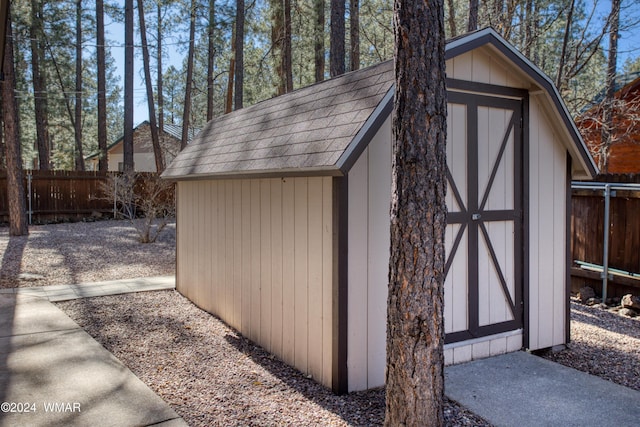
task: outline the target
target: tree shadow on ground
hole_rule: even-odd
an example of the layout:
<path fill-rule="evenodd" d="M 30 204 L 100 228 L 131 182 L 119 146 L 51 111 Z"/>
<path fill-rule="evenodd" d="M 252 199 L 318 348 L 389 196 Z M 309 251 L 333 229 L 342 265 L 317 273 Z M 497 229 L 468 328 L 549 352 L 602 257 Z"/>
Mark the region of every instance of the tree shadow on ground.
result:
<path fill-rule="evenodd" d="M 20 274 L 22 261 L 25 248 L 28 242 L 29 236 L 9 236 L 7 244 L 2 255 L 2 260 L 0 264 L 0 288 L 18 287 L 18 275 Z"/>
<path fill-rule="evenodd" d="M 385 391 L 383 387 L 336 396 L 333 392 L 279 359 L 237 332 L 237 335 L 228 334 L 223 338 L 238 351 L 247 356 L 270 373 L 288 387 L 319 406 L 339 416 L 350 425 L 382 425 L 384 420 L 385 404 Z"/>

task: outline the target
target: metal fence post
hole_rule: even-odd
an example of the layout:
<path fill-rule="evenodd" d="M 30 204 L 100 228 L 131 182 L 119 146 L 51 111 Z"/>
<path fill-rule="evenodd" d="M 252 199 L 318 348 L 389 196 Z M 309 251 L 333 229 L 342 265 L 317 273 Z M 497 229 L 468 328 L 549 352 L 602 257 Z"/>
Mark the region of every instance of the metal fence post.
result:
<path fill-rule="evenodd" d="M 28 221 L 29 225 L 32 225 L 32 175 L 30 170 L 27 174 L 28 190 Z"/>

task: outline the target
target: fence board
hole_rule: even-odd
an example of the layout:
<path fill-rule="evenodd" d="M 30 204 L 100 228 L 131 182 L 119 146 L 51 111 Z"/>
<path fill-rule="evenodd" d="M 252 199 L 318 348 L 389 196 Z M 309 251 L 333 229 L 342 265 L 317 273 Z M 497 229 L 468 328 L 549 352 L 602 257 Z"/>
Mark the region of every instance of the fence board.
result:
<path fill-rule="evenodd" d="M 53 222 L 68 219 L 80 219 L 94 215 L 94 213 L 109 214 L 113 212 L 113 201 L 107 197 L 102 190 L 102 186 L 109 181 L 110 176 L 118 173 L 111 172 L 83 171 L 56 171 L 26 170 L 24 174 L 25 195 L 27 210 L 31 212 L 32 222 Z M 5 171 L 0 171 L 0 222 L 8 222 L 7 180 Z M 142 173 L 137 175 L 154 175 Z"/>
<path fill-rule="evenodd" d="M 636 273 L 640 273 L 640 215 L 640 191 L 617 191 L 616 197 L 611 197 L 610 204 L 609 252 L 608 267 Z M 578 260 L 603 265 L 604 199 L 602 192 L 574 189 L 572 193 L 572 216 L 571 220 L 572 232 L 570 244 L 571 248 L 572 260 Z M 584 274 L 574 269 L 572 281 L 572 287 L 574 291 L 585 285 L 593 286 L 597 292 L 601 292 L 601 280 L 592 274 Z M 614 277 L 610 282 L 609 296 L 618 296 L 631 290 L 640 288 L 640 281 L 625 280 Z M 636 181 L 632 179 L 621 182 Z"/>

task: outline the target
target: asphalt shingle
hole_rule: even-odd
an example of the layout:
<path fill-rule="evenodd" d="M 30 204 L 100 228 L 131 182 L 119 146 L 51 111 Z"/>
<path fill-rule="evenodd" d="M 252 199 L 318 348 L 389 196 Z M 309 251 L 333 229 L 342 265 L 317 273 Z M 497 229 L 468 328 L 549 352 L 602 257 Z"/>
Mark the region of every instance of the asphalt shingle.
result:
<path fill-rule="evenodd" d="M 392 86 L 394 77 L 392 60 L 357 71 L 286 94 L 225 115 L 210 121 L 193 139 L 162 175 L 167 178 L 180 178 L 265 173 L 295 169 L 334 170 L 339 158 L 368 120 L 375 109 Z"/>

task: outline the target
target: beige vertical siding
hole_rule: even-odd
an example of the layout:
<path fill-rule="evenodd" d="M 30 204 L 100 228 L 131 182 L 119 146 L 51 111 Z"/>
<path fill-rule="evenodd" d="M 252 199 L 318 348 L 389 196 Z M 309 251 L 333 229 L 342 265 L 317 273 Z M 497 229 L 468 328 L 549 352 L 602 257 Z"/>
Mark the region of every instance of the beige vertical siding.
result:
<path fill-rule="evenodd" d="M 460 55 L 447 61 L 446 65 L 447 77 L 456 79 L 503 86 L 519 88 L 527 88 L 529 87 L 522 73 L 512 66 L 506 64 L 499 54 L 493 51 L 491 47 L 485 46 Z"/>
<path fill-rule="evenodd" d="M 468 288 L 467 284 L 468 276 L 468 233 L 466 227 L 444 284 L 444 311 L 445 333 L 463 331 L 468 329 Z M 449 103 L 448 107 L 447 128 L 447 162 L 453 178 L 457 185 L 463 204 L 467 205 L 467 155 L 466 151 L 467 139 L 467 106 Z M 446 227 L 445 240 L 446 259 L 448 259 L 455 239 L 460 229 L 461 224 L 451 224 Z M 461 208 L 457 203 L 452 191 L 448 188 L 446 199 L 448 212 L 460 212 Z"/>
<path fill-rule="evenodd" d="M 535 96 L 530 101 L 530 122 L 531 136 L 529 153 L 530 163 L 530 218 L 529 222 L 530 250 L 529 304 L 530 314 L 529 340 L 531 349 L 539 349 L 565 343 L 565 310 L 566 296 L 565 291 L 566 237 L 566 151 L 561 141 Z"/>
<path fill-rule="evenodd" d="M 178 260 L 177 289 L 200 307 L 217 315 L 252 340 L 327 386 L 331 386 L 332 350 L 332 310 L 334 229 L 333 182 L 331 177 L 308 178 L 184 181 L 178 183 Z"/>
<path fill-rule="evenodd" d="M 348 339 L 347 360 L 350 391 L 366 389 L 383 385 L 386 362 L 386 314 L 390 236 L 390 222 L 389 218 L 391 185 L 391 119 L 387 119 L 349 173 L 349 200 L 348 239 L 349 243 L 348 268 Z"/>

